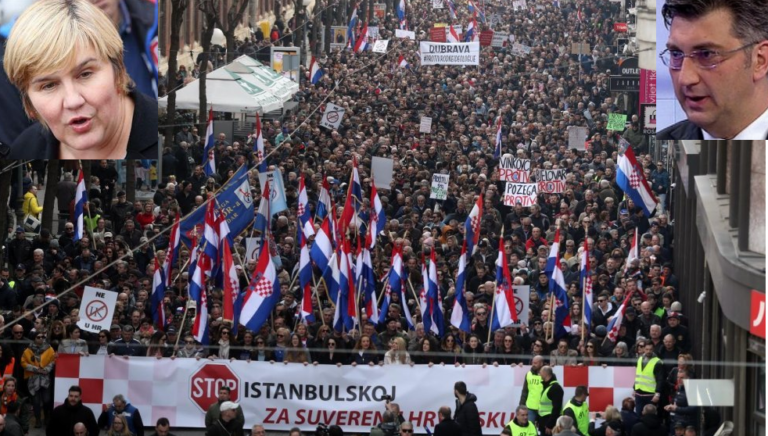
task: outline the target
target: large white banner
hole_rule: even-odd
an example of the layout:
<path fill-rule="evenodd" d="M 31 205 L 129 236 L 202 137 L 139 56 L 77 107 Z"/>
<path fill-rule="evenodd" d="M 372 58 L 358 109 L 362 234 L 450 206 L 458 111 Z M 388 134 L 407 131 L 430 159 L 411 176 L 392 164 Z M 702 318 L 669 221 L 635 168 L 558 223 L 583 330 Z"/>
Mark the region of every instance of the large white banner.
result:
<path fill-rule="evenodd" d="M 525 375 L 529 368 L 515 366 L 487 367 L 468 365 L 464 368 L 418 365 L 413 367 L 393 365 L 379 367 L 318 365 L 291 364 L 200 359 L 112 358 L 97 355 L 85 356 L 61 354 L 56 363 L 55 406 L 64 402 L 70 385 L 79 385 L 83 390 L 83 403 L 100 415 L 103 405 L 111 403 L 115 394 L 123 394 L 139 409 L 146 422 L 156 422 L 159 417 L 167 417 L 173 427 L 203 428 L 205 411 L 215 402 L 218 389 L 223 385 L 232 388 L 232 399 L 242 405 L 248 430 L 258 422 L 268 430 L 286 431 L 295 426 L 305 431 L 314 431 L 319 423 L 341 426 L 345 432 L 366 433 L 381 421 L 386 395 L 399 404 L 405 419 L 412 422 L 417 433 L 425 433 L 424 427 L 435 428 L 439 406 L 454 407 L 453 385 L 457 381 L 465 381 L 470 392 L 476 395 L 483 433 L 496 436 L 512 418 L 520 397 Z M 576 385 L 590 386 L 589 406 L 592 412 L 604 411 L 608 404 L 618 404 L 633 393 L 634 367 L 567 367 L 557 366 L 554 373 L 565 391 L 565 400 L 572 398 Z"/>
<path fill-rule="evenodd" d="M 464 43 L 441 43 L 425 41 L 420 41 L 420 47 L 421 65 L 470 65 L 475 66 L 479 65 L 480 45 L 479 41 Z"/>

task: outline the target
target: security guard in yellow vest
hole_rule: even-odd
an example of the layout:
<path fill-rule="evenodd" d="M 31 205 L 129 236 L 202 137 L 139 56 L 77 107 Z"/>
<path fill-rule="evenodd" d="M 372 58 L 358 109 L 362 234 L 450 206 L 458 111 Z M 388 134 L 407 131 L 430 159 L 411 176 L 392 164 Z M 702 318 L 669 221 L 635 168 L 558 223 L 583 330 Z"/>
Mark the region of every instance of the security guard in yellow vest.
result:
<path fill-rule="evenodd" d="M 539 404 L 542 390 L 542 380 L 539 372 L 544 364 L 544 360 L 542 356 L 535 356 L 532 360 L 530 372 L 526 373 L 524 385 L 519 405 L 523 405 L 527 407 L 528 411 L 528 417 L 531 422 L 536 422 L 538 417 Z"/>
<path fill-rule="evenodd" d="M 527 407 L 523 405 L 519 405 L 516 410 L 514 419 L 509 422 L 506 427 L 510 430 L 510 436 L 537 436 L 537 431 L 533 422 L 529 421 L 529 411 Z"/>
<path fill-rule="evenodd" d="M 556 420 L 561 414 L 564 391 L 557 381 L 551 367 L 549 366 L 543 366 L 540 371 L 540 375 L 542 379 L 542 385 L 543 389 L 540 401 L 538 425 L 541 436 L 552 434 L 552 431 L 556 424 Z"/>
<path fill-rule="evenodd" d="M 565 404 L 562 413 L 562 415 L 571 417 L 573 419 L 577 429 L 578 434 L 582 436 L 588 436 L 588 430 L 590 418 L 589 413 L 589 407 L 586 400 L 589 395 L 587 386 L 583 385 L 576 386 L 575 396 Z"/>
<path fill-rule="evenodd" d="M 663 366 L 661 360 L 655 356 L 653 343 L 649 341 L 645 346 L 643 355 L 638 358 L 636 369 L 636 374 L 634 387 L 635 393 L 636 409 L 636 413 L 640 416 L 645 405 L 652 403 L 656 406 L 660 399 L 660 394 L 664 385 Z"/>

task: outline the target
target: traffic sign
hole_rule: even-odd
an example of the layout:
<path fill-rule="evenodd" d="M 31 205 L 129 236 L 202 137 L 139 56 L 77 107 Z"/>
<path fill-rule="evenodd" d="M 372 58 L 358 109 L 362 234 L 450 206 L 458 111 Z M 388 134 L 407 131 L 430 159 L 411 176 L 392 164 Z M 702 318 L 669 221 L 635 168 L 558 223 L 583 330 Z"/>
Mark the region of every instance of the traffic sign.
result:
<path fill-rule="evenodd" d="M 226 386 L 230 388 L 230 401 L 234 402 L 238 401 L 240 389 L 240 379 L 226 364 L 206 363 L 199 370 L 192 374 L 190 381 L 190 399 L 205 413 L 211 405 L 218 400 L 218 393 L 219 389 Z"/>

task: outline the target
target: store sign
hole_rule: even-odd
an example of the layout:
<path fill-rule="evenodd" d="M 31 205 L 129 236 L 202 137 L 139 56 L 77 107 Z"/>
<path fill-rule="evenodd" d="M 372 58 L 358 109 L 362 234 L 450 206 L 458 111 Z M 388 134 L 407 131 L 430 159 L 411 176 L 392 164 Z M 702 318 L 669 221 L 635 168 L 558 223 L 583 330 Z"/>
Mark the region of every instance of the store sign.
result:
<path fill-rule="evenodd" d="M 642 128 L 644 134 L 652 135 L 656 133 L 656 104 L 641 104 L 642 124 L 641 128 Z"/>
<path fill-rule="evenodd" d="M 766 302 L 765 293 L 759 292 L 755 290 L 751 290 L 751 300 L 750 333 L 764 339 L 766 338 Z"/>
<path fill-rule="evenodd" d="M 620 76 L 611 76 L 610 81 L 609 88 L 611 92 L 639 92 L 640 88 L 640 77 L 627 78 Z"/>

